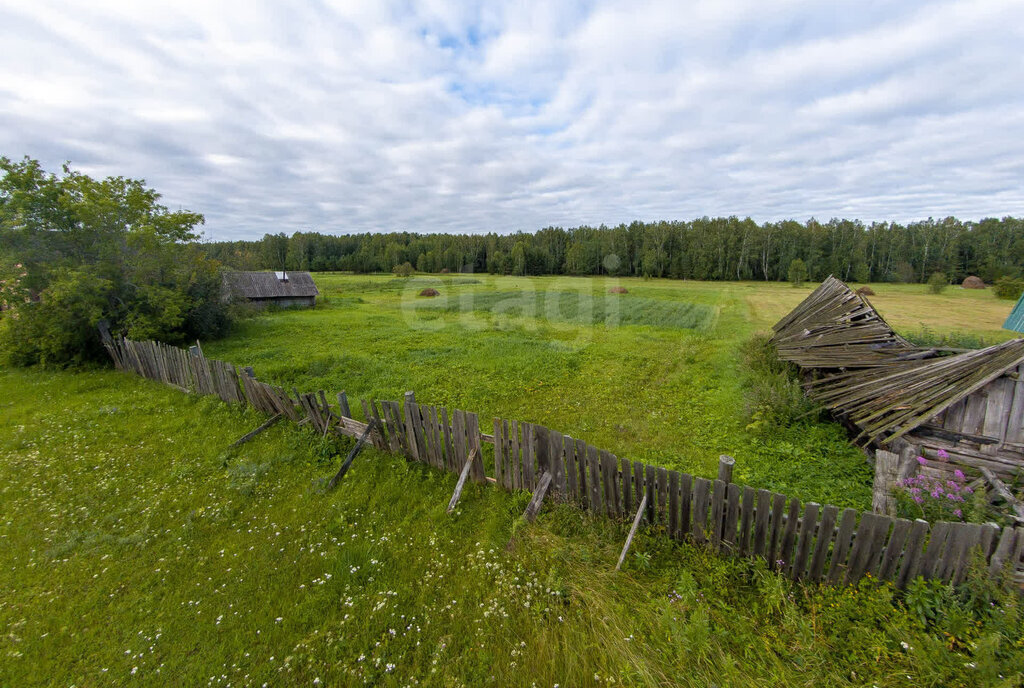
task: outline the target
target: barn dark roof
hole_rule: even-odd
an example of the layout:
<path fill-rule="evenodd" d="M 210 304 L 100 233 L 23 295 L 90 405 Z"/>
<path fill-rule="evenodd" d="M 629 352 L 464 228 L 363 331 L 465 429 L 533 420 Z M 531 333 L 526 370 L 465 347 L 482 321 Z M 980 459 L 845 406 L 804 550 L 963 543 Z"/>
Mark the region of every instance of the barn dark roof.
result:
<path fill-rule="evenodd" d="M 237 271 L 224 273 L 224 283 L 226 288 L 231 294 L 251 299 L 295 298 L 308 297 L 315 297 L 319 292 L 309 272 L 288 272 L 284 273 L 245 271 Z M 284 280 L 279 278 L 279 274 L 283 274 L 288 279 Z"/>

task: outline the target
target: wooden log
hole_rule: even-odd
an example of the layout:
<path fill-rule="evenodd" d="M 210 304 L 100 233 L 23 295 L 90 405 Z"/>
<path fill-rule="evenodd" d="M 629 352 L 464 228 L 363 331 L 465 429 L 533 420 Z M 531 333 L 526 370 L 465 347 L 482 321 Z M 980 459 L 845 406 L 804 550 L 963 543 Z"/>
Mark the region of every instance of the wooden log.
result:
<path fill-rule="evenodd" d="M 413 391 L 405 392 L 403 408 L 405 437 L 407 449 L 412 459 L 420 461 L 419 448 L 417 443 L 413 412 L 415 404 Z"/>
<path fill-rule="evenodd" d="M 643 517 L 646 506 L 646 494 L 642 498 L 633 520 L 633 523 L 615 568 L 616 572 L 620 570 L 638 528 L 640 522 Z"/>
<path fill-rule="evenodd" d="M 503 460 L 505 467 L 505 484 L 506 489 L 511 490 L 517 489 L 519 464 L 518 458 L 517 447 L 513 449 L 512 437 L 509 431 L 517 429 L 513 421 L 511 427 L 509 421 L 503 419 L 501 427 Z"/>
<path fill-rule="evenodd" d="M 820 581 L 824 571 L 824 566 L 835 534 L 834 529 L 838 514 L 838 508 L 827 504 L 823 509 L 821 521 L 818 527 L 814 550 L 807 577 L 808 581 L 815 582 Z"/>
<path fill-rule="evenodd" d="M 641 462 L 635 460 L 632 464 L 633 474 L 632 480 L 633 490 L 633 502 L 638 503 L 646 493 L 646 484 L 645 480 L 646 466 Z M 650 511 L 650 503 L 646 506 Z"/>
<path fill-rule="evenodd" d="M 372 430 L 373 423 L 371 422 L 356 443 L 333 478 L 329 482 L 327 488 L 329 490 L 334 489 L 341 481 L 349 469 L 352 463 L 367 441 Z"/>
<path fill-rule="evenodd" d="M 460 471 L 460 464 L 454 446 L 452 427 L 449 417 L 447 408 L 441 406 L 442 440 L 444 444 L 447 470 L 453 473 Z"/>
<path fill-rule="evenodd" d="M 470 454 L 465 463 L 448 506 L 447 511 L 449 514 L 453 512 L 461 496 L 461 494 L 472 467 L 473 463 L 477 456 L 477 450 L 473 449 Z"/>
<path fill-rule="evenodd" d="M 805 507 L 795 554 L 790 571 L 791 578 L 795 581 L 805 578 L 808 571 L 807 567 L 811 549 L 811 545 L 816 530 L 820 504 L 810 502 Z"/>
<path fill-rule="evenodd" d="M 732 482 L 733 471 L 735 463 L 735 459 L 727 455 L 720 455 L 718 466 L 718 474 L 717 479 L 722 481 L 727 484 Z"/>
<path fill-rule="evenodd" d="M 524 513 L 524 519 L 529 522 L 533 522 L 541 507 L 544 498 L 552 481 L 552 476 L 549 471 L 545 471 L 540 477 L 533 495 Z"/>
<path fill-rule="evenodd" d="M 393 439 L 387 432 L 386 427 L 379 412 L 376 400 L 371 400 L 369 405 L 372 419 L 375 425 L 375 432 L 378 433 L 382 441 L 382 449 L 388 449 L 397 453 L 397 448 L 393 446 Z"/>
<path fill-rule="evenodd" d="M 553 479 L 554 493 L 559 500 L 564 501 L 568 499 L 566 464 L 564 453 L 565 438 L 560 432 L 549 430 L 549 456 L 548 460 L 551 466 L 553 473 Z"/>
<path fill-rule="evenodd" d="M 282 415 L 279 413 L 270 418 L 258 427 L 241 437 L 230 445 L 230 448 L 236 448 L 249 441 L 281 420 Z"/>
<path fill-rule="evenodd" d="M 535 476 L 535 466 L 534 439 L 533 425 L 530 423 L 520 423 L 522 432 L 522 446 L 521 444 L 523 468 L 524 489 L 534 491 L 536 487 Z"/>
<path fill-rule="evenodd" d="M 988 467 L 981 467 L 980 470 L 982 474 L 998 495 L 1005 500 L 1016 516 L 1018 523 L 1024 523 L 1024 505 L 1016 498 L 1003 481 L 998 478 Z"/>

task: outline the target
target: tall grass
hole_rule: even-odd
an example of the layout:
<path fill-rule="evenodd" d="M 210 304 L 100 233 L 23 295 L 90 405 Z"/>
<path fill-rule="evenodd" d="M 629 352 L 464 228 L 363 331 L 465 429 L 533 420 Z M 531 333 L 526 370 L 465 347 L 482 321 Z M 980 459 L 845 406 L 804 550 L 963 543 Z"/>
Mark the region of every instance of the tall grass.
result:
<path fill-rule="evenodd" d="M 258 415 L 122 374 L 0 372 L 0 397 L 7 422 L 0 426 L 0 654 L 0 685 L 477 686 L 726 686 L 1017 685 L 1024 666 L 1019 600 L 979 580 L 959 595 L 940 586 L 918 585 L 906 597 L 868 579 L 856 588 L 796 587 L 753 561 L 723 558 L 701 547 L 675 544 L 656 531 L 641 530 L 622 573 L 613 568 L 628 524 L 591 517 L 568 505 L 548 505 L 533 526 L 519 520 L 529 496 L 470 484 L 454 514 L 444 512 L 456 478 L 367 448 L 337 490 L 326 493 L 322 484 L 350 443 L 333 444 L 290 424 L 279 424 L 237 450 L 225 451 L 232 440 L 261 421 Z"/>

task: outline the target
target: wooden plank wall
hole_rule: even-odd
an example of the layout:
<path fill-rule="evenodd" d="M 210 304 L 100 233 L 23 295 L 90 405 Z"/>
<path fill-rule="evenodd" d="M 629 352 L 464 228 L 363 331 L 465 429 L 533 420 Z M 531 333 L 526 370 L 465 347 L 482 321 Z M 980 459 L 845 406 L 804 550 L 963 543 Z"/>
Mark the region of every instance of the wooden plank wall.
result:
<path fill-rule="evenodd" d="M 533 491 L 545 473 L 551 473 L 550 497 L 604 517 L 631 519 L 643 496 L 647 497 L 644 519 L 673 539 L 708 545 L 723 554 L 761 558 L 773 569 L 795 580 L 850 585 L 868 574 L 902 587 L 916 577 L 960 583 L 975 552 L 980 552 L 994 576 L 1005 565 L 1018 572 L 1024 569 L 1024 529 L 962 523 L 914 521 L 802 501 L 776 493 L 630 461 L 538 424 L 494 418 L 492 435 L 482 434 L 477 414 L 416 403 L 410 396 L 403 404 L 392 401 L 362 401 L 365 423 L 350 417 L 345 393 L 338 394 L 338 408 L 332 407 L 323 391 L 302 394 L 258 381 L 252 371 L 204 357 L 198 345 L 186 351 L 159 343 L 123 341 L 106 343 L 116 367 L 194 393 L 216 395 L 228 403 L 246 403 L 268 415 L 281 414 L 322 434 L 362 435 L 371 419 L 378 423 L 372 438 L 374 446 L 458 475 L 475 448 L 470 477 L 477 483 L 493 482 L 504 489 Z M 481 442 L 494 443 L 492 477 L 488 477 Z"/>

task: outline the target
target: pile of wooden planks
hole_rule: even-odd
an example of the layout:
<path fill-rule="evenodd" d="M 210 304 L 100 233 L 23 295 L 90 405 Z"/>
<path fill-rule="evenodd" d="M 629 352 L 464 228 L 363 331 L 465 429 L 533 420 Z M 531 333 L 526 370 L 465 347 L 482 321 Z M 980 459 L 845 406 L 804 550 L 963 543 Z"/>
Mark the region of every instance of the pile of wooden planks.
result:
<path fill-rule="evenodd" d="M 839 280 L 830 276 L 790 313 L 773 326 L 774 335 L 772 339 L 782 359 L 796 363 L 802 368 L 833 369 L 854 367 L 861 368 L 889 365 L 893 362 L 937 356 L 937 350 L 916 347 L 897 334 L 893 330 L 862 295 L 856 293 Z"/>
<path fill-rule="evenodd" d="M 796 363 L 808 373 L 805 386 L 810 397 L 859 429 L 857 441 L 865 445 L 886 445 L 911 432 L 1024 363 L 1024 338 L 986 348 L 950 355 L 940 349 L 915 347 L 893 331 L 865 298 L 831 275 L 795 309 L 775 325 L 772 339 L 782 359 Z M 987 410 L 996 424 L 1006 425 L 1011 408 Z"/>

